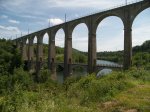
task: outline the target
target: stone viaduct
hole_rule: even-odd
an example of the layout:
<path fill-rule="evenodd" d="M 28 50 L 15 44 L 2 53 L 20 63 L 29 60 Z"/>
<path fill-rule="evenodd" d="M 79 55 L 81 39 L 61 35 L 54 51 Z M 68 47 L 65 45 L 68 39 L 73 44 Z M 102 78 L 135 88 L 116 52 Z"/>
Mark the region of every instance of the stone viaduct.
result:
<path fill-rule="evenodd" d="M 133 3 L 129 4 L 112 9 L 93 14 L 73 20 L 54 26 L 32 33 L 16 39 L 14 41 L 17 46 L 17 47 L 21 48 L 22 59 L 24 60 L 28 60 L 28 67 L 31 68 L 33 59 L 33 41 L 36 35 L 37 39 L 37 49 L 36 58 L 37 72 L 40 68 L 38 66 L 38 62 L 44 61 L 43 60 L 43 46 L 42 48 L 44 34 L 47 33 L 49 37 L 48 59 L 48 63 L 49 69 L 53 72 L 54 72 L 56 68 L 55 66 L 56 62 L 55 53 L 55 36 L 57 32 L 59 29 L 63 29 L 65 33 L 65 37 L 64 58 L 64 76 L 65 78 L 69 76 L 70 76 L 71 72 L 72 56 L 72 33 L 74 29 L 77 25 L 81 23 L 85 23 L 88 29 L 88 73 L 93 73 L 96 69 L 96 58 L 97 60 L 96 53 L 96 31 L 98 26 L 101 22 L 104 19 L 110 16 L 116 16 L 120 18 L 121 19 L 124 26 L 124 61 L 123 65 L 124 69 L 128 69 L 131 65 L 132 61 L 132 25 L 134 20 L 139 13 L 146 9 L 150 7 L 150 0 L 137 0 Z M 26 43 L 27 39 L 29 40 L 28 46 L 28 50 L 26 53 Z M 56 75 L 52 76 L 55 77 L 55 76 Z"/>

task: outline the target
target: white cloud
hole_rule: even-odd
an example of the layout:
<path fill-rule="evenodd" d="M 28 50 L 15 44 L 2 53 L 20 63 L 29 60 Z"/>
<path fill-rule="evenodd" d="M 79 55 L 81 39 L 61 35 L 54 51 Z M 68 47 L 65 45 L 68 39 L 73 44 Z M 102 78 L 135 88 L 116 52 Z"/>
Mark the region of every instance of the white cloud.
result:
<path fill-rule="evenodd" d="M 108 38 L 110 39 L 106 38 L 105 37 L 110 35 L 105 35 L 105 36 L 104 38 L 98 37 L 98 34 L 97 37 L 97 52 L 106 51 L 112 51 L 123 50 L 124 42 L 124 38 L 123 33 L 125 31 L 123 31 L 119 33 L 118 33 L 114 35 L 115 34 L 110 34 L 113 35 Z"/>
<path fill-rule="evenodd" d="M 79 0 L 72 0 L 74 1 L 68 0 L 47 0 L 47 1 L 53 5 L 50 7 L 72 7 L 72 8 L 76 7 L 74 8 L 79 7 L 98 7 L 105 8 L 106 6 L 109 7 L 117 4 L 126 3 L 121 1 L 123 0 L 119 0 L 114 2 L 114 0 L 108 0 L 110 1 L 102 0 L 97 1 L 99 0 L 81 0 L 83 1 Z M 130 1 L 132 0 L 127 0 Z"/>
<path fill-rule="evenodd" d="M 7 15 L 1 15 L 0 18 L 5 19 L 9 18 L 8 17 Z"/>
<path fill-rule="evenodd" d="M 57 46 L 64 48 L 64 41 L 56 41 L 55 44 Z"/>
<path fill-rule="evenodd" d="M 75 17 L 78 18 L 80 16 L 77 14 L 75 14 Z"/>
<path fill-rule="evenodd" d="M 113 1 L 115 0 L 63 0 L 42 0 L 44 1 L 38 0 L 28 0 L 30 1 L 24 0 L 15 0 L 12 2 L 9 0 L 0 0 L 0 8 L 5 9 L 9 12 L 4 15 L 0 16 L 0 18 L 8 19 L 6 18 L 11 17 L 11 15 L 6 15 L 10 13 L 16 15 L 16 20 L 18 19 L 17 17 L 20 17 L 27 20 L 26 21 L 21 21 L 21 25 L 24 24 L 23 28 L 24 27 L 28 26 L 26 25 L 27 21 L 31 28 L 30 29 L 41 29 L 44 27 L 42 26 L 48 26 L 48 24 L 49 20 L 51 25 L 56 25 L 64 22 L 64 21 L 60 19 L 54 17 L 58 17 L 63 18 L 63 14 L 67 12 L 67 21 L 70 16 L 71 19 L 73 14 L 73 17 L 80 17 L 80 15 L 86 13 L 87 10 L 88 14 L 91 11 L 104 9 L 109 8 L 113 6 L 115 6 L 119 4 L 125 3 L 125 1 L 119 0 Z M 101 40 L 100 47 L 97 46 L 98 50 L 102 51 L 105 50 L 115 50 L 122 49 L 123 47 L 123 37 L 121 34 L 117 33 L 114 37 L 115 38 L 107 38 L 106 43 Z M 133 45 L 141 44 L 145 39 L 150 39 L 149 34 L 148 35 L 150 27 L 146 27 L 142 26 L 139 28 L 136 27 L 135 32 L 135 34 L 133 30 Z M 77 33 L 81 35 L 74 36 L 73 38 L 74 44 L 73 42 L 73 47 L 75 47 L 80 50 L 82 49 L 83 51 L 87 50 L 87 45 L 88 43 L 86 39 L 80 37 L 84 37 L 86 35 L 82 35 L 82 32 L 86 32 L 82 29 L 79 29 Z M 0 35 L 4 34 L 9 35 L 14 35 L 18 33 L 20 36 L 20 30 L 16 27 L 9 26 L 9 27 L 0 26 Z M 64 46 L 64 34 L 61 39 L 60 36 L 56 37 L 56 45 Z M 109 18 L 112 19 L 108 22 L 105 22 L 100 25 L 101 28 L 106 27 L 113 26 L 114 22 L 111 17 Z M 103 34 L 99 33 L 98 32 L 97 37 L 100 36 L 100 38 Z M 45 37 L 44 42 L 46 43 L 49 41 Z M 13 20 L 12 23 L 16 24 L 20 24 Z M 147 23 L 143 25 L 148 25 L 149 22 L 144 22 Z M 53 19 L 48 19 L 48 17 L 50 17 Z M 128 2 L 132 1 L 133 0 L 128 0 Z M 142 23 L 138 21 L 139 25 L 140 24 Z M 118 23 L 116 23 L 116 26 L 118 26 Z M 113 21 L 113 23 L 109 22 Z M 107 36 L 103 37 L 106 38 Z M 143 18 L 142 21 L 144 21 Z M 115 31 L 115 29 L 112 30 Z M 108 36 L 110 35 L 111 36 L 109 33 Z"/>
<path fill-rule="evenodd" d="M 5 5 L 16 7 L 23 6 L 25 2 L 26 3 L 28 1 L 24 0 L 13 0 L 13 2 L 9 0 L 2 0 L 0 1 L 2 5 L 3 6 L 7 6 Z"/>
<path fill-rule="evenodd" d="M 60 47 L 64 47 L 64 43 L 65 37 L 64 31 L 61 29 L 59 30 L 58 30 L 55 36 L 55 45 Z"/>
<path fill-rule="evenodd" d="M 20 34 L 21 31 L 20 30 L 18 27 L 8 26 L 9 27 L 3 26 L 0 25 L 0 33 L 1 31 L 0 35 L 1 37 L 6 38 L 7 37 L 8 38 L 9 36 L 9 39 L 12 35 L 14 39 L 16 36 L 16 34 Z"/>
<path fill-rule="evenodd" d="M 36 16 L 28 15 L 22 15 L 21 17 L 32 19 L 36 19 L 37 17 Z"/>
<path fill-rule="evenodd" d="M 48 19 L 48 23 L 49 22 L 51 23 L 49 24 L 56 25 L 60 24 L 64 22 L 62 19 L 58 18 L 51 18 L 53 19 Z"/>
<path fill-rule="evenodd" d="M 98 10 L 109 8 L 113 6 L 115 6 L 119 4 L 125 3 L 125 1 L 120 0 L 116 0 L 114 3 L 114 0 L 96 0 L 46 0 L 40 1 L 42 0 L 36 0 L 36 3 L 35 0 L 28 0 L 30 1 L 24 0 L 13 0 L 13 2 L 12 2 L 9 0 L 0 0 L 1 1 L 0 6 L 1 7 L 8 10 L 13 13 L 18 13 L 19 16 L 23 14 L 42 15 L 44 11 L 45 12 L 49 10 L 55 10 L 57 8 L 62 9 L 59 13 L 63 12 L 63 9 L 68 9 L 65 11 L 69 11 L 73 9 L 80 10 L 81 10 L 82 13 L 82 9 L 80 8 L 84 8 L 85 11 L 86 9 L 88 13 L 95 10 L 100 11 Z M 133 0 L 128 0 L 129 2 Z M 37 6 L 39 7 L 36 7 Z"/>
<path fill-rule="evenodd" d="M 1 26 L 0 24 L 0 30 L 5 30 L 3 31 L 7 30 L 5 31 L 11 31 L 20 32 L 20 31 L 17 27 L 7 26 L 9 27 Z"/>
<path fill-rule="evenodd" d="M 49 42 L 49 37 L 47 33 L 46 33 L 43 38 L 43 43 L 48 44 Z"/>
<path fill-rule="evenodd" d="M 9 22 L 15 24 L 19 24 L 20 22 L 19 21 L 10 19 Z"/>
<path fill-rule="evenodd" d="M 78 37 L 73 37 L 72 40 L 72 47 L 81 51 L 86 51 L 87 53 L 88 49 L 88 37 L 86 36 L 80 36 L 80 38 Z"/>
<path fill-rule="evenodd" d="M 146 40 L 150 40 L 150 30 L 149 32 L 150 26 L 144 25 L 143 26 L 135 28 L 133 28 L 133 34 L 132 39 L 133 37 L 132 41 L 133 40 L 132 44 L 134 45 L 132 46 L 140 45 Z"/>

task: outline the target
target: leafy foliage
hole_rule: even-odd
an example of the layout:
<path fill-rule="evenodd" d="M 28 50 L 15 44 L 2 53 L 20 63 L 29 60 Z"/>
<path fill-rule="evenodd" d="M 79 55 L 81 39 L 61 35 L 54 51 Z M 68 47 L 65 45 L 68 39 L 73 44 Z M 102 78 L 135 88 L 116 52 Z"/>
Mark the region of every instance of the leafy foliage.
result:
<path fill-rule="evenodd" d="M 150 90 L 150 73 L 149 69 L 150 65 L 149 62 L 150 57 L 148 52 L 143 52 L 134 54 L 133 63 L 134 67 L 127 71 L 114 72 L 105 76 L 99 77 L 101 78 L 96 78 L 95 74 L 88 75 L 83 77 L 70 77 L 62 84 L 58 84 L 57 82 L 50 79 L 50 71 L 44 68 L 40 72 L 39 78 L 39 82 L 34 82 L 33 74 L 28 73 L 23 69 L 20 56 L 17 48 L 9 41 L 2 39 L 0 42 L 0 48 L 1 46 L 0 53 L 0 68 L 0 111 L 3 112 L 48 112 L 106 112 L 127 111 L 130 109 L 136 109 L 136 111 L 149 111 L 149 107 L 150 103 L 149 102 Z M 81 53 L 78 51 L 74 51 L 76 58 L 75 62 L 81 62 L 85 63 L 87 54 L 85 53 Z M 58 50 L 59 56 L 63 52 L 62 48 L 59 52 Z"/>
<path fill-rule="evenodd" d="M 9 73 L 13 73 L 14 68 L 20 67 L 22 64 L 21 57 L 19 51 L 16 47 L 16 45 L 15 47 L 11 41 L 7 41 L 4 39 L 0 39 L 0 73 L 2 74 L 7 72 Z"/>
<path fill-rule="evenodd" d="M 29 81 L 20 82 L 22 79 L 22 75 L 18 75 L 20 74 L 22 69 L 16 70 L 15 69 L 17 77 L 15 75 L 14 78 L 18 78 L 14 85 L 13 89 L 10 94 L 9 92 L 6 94 L 1 94 L 0 99 L 0 109 L 4 112 L 26 112 L 30 111 L 35 112 L 39 112 L 43 111 L 47 112 L 51 111 L 60 112 L 78 112 L 79 110 L 82 112 L 99 112 L 108 111 L 108 112 L 112 111 L 125 109 L 132 108 L 144 111 L 148 108 L 141 107 L 144 105 L 146 107 L 149 105 L 148 100 L 140 99 L 142 102 L 138 101 L 138 99 L 135 103 L 133 99 L 136 95 L 137 98 L 141 96 L 148 98 L 150 89 L 147 84 L 150 84 L 150 78 L 149 71 L 142 70 L 137 70 L 135 68 L 125 72 L 114 72 L 111 74 L 100 78 L 96 78 L 94 73 L 85 77 L 71 77 L 67 79 L 65 83 L 61 85 L 49 79 L 45 82 L 39 83 L 40 84 L 34 83 L 25 83 Z M 114 102 L 113 107 L 108 105 L 106 109 L 105 106 L 110 101 Z M 146 87 L 142 89 L 145 92 L 141 94 L 139 86 Z M 29 88 L 25 88 L 21 85 L 25 85 L 27 84 Z M 133 97 L 134 91 L 136 91 L 136 93 Z M 133 100 L 129 100 L 128 97 L 131 99 Z"/>

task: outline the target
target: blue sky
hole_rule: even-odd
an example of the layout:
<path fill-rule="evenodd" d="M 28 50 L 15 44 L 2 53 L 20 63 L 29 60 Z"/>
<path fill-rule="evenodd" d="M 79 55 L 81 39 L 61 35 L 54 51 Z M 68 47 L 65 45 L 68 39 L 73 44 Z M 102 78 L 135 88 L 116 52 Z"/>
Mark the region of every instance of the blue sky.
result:
<path fill-rule="evenodd" d="M 50 20 L 50 25 L 60 24 L 58 23 L 64 22 L 65 12 L 67 15 L 67 20 L 79 17 L 91 13 L 101 11 L 99 10 L 110 8 L 125 3 L 125 0 L 69 0 L 0 0 L 0 38 L 4 37 L 7 38 L 16 38 L 16 33 L 18 37 L 19 36 L 21 35 L 21 31 L 23 35 L 24 35 L 28 33 L 28 27 L 30 33 L 45 28 L 49 26 L 49 22 Z M 107 51 L 122 50 L 123 48 L 123 25 L 120 19 L 116 17 L 108 17 L 101 22 L 97 31 L 97 51 Z M 144 11 L 138 15 L 138 16 L 134 22 L 133 27 L 133 46 L 142 44 L 145 40 L 150 40 L 150 8 Z M 85 51 L 89 50 L 88 49 L 88 32 L 86 26 L 83 24 L 81 24 L 77 26 L 73 32 L 73 47 L 80 50 Z M 56 45 L 59 46 L 63 47 L 64 45 L 64 34 L 62 30 L 59 30 L 56 35 Z M 47 35 L 45 35 L 44 38 L 44 43 L 47 43 Z M 128 0 L 129 3 L 133 0 Z"/>

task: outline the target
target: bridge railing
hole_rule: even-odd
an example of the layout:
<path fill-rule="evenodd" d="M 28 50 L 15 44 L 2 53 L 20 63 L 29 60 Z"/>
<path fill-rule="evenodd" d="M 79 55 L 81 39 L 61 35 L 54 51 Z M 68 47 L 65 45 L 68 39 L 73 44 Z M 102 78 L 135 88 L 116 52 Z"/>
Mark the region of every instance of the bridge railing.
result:
<path fill-rule="evenodd" d="M 121 68 L 123 67 L 123 65 L 111 64 L 97 64 L 97 66 L 108 67 Z"/>

